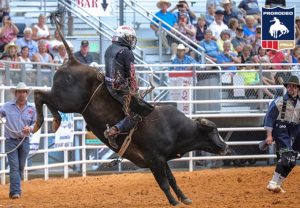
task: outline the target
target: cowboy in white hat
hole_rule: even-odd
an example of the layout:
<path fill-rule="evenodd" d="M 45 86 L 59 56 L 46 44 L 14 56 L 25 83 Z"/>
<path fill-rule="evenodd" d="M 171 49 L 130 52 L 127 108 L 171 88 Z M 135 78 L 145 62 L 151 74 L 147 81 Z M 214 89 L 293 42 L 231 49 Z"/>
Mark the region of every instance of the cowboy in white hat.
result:
<path fill-rule="evenodd" d="M 36 120 L 36 111 L 34 105 L 28 102 L 27 98 L 31 90 L 27 87 L 25 83 L 21 82 L 15 87 L 11 88 L 11 90 L 15 97 L 13 101 L 6 102 L 0 110 L 0 117 L 6 117 L 6 121 L 4 135 L 6 139 L 5 143 L 5 147 L 7 154 L 8 161 L 10 168 L 10 188 L 9 197 L 13 199 L 17 199 L 21 197 L 21 178 L 25 165 L 26 159 L 28 155 L 30 147 L 29 142 L 29 137 L 33 130 L 33 126 Z"/>
<path fill-rule="evenodd" d="M 195 59 L 194 59 L 190 56 L 186 54 L 189 50 L 190 49 L 186 47 L 182 44 L 178 44 L 177 49 L 177 53 L 176 57 L 172 60 L 172 64 L 193 64 L 197 63 Z M 185 67 L 173 67 L 170 69 L 177 70 L 190 70 L 191 68 L 192 67 L 188 67 L 184 66 Z"/>

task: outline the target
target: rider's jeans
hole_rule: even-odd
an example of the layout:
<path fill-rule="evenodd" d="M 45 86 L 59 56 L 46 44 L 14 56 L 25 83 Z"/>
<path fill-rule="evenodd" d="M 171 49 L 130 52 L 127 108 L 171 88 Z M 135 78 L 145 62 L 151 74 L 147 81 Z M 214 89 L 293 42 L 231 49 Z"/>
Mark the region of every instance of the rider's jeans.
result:
<path fill-rule="evenodd" d="M 10 175 L 10 195 L 17 194 L 21 194 L 21 181 L 27 157 L 30 149 L 29 138 L 26 138 L 23 142 L 16 150 L 12 152 L 7 155 L 8 161 L 10 168 L 9 177 Z M 10 138 L 6 140 L 5 145 L 6 152 L 7 152 L 15 148 L 21 141 L 22 140 Z"/>

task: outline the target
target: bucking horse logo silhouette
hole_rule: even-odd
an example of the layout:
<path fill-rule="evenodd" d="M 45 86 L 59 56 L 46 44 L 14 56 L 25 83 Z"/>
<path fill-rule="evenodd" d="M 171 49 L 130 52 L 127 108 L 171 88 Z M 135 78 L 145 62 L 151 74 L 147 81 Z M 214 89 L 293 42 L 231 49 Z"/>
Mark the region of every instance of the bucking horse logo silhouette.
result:
<path fill-rule="evenodd" d="M 289 32 L 289 31 L 285 25 L 280 22 L 281 21 L 277 18 L 275 17 L 269 22 L 275 22 L 275 23 L 271 25 L 269 31 L 270 35 L 274 38 L 278 38 L 285 34 L 288 34 Z"/>

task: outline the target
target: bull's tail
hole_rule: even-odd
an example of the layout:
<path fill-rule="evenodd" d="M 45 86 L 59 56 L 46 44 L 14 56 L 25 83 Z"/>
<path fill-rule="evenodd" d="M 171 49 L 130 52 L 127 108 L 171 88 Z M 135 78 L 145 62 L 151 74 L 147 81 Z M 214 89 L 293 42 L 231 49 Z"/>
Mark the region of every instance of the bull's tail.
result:
<path fill-rule="evenodd" d="M 71 49 L 67 43 L 61 31 L 61 24 L 58 19 L 61 15 L 64 15 L 64 11 L 65 12 L 63 8 L 60 9 L 55 11 L 51 13 L 50 14 L 50 21 L 52 25 L 55 24 L 56 28 L 63 43 L 66 49 L 68 56 L 69 61 L 76 61 L 76 60 L 73 54 Z"/>

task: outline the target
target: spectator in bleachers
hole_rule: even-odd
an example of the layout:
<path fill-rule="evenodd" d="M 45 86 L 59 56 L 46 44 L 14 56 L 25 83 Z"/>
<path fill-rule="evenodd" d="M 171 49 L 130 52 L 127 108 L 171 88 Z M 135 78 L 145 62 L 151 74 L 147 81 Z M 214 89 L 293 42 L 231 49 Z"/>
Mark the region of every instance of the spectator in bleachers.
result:
<path fill-rule="evenodd" d="M 253 56 L 253 62 L 256 63 L 270 63 L 270 61 L 265 49 L 260 46 L 257 51 L 257 55 Z M 266 68 L 266 66 L 263 67 Z"/>
<path fill-rule="evenodd" d="M 253 60 L 251 52 L 252 52 L 252 46 L 249 44 L 247 44 L 243 47 L 242 52 L 239 56 L 241 61 L 241 63 L 253 63 Z"/>
<path fill-rule="evenodd" d="M 208 28 L 205 32 L 204 39 L 198 44 L 203 48 L 204 48 L 206 56 L 210 59 L 215 62 L 217 61 L 217 56 L 220 54 L 218 46 L 215 40 L 212 39 L 212 31 L 209 29 Z"/>
<path fill-rule="evenodd" d="M 225 25 L 223 21 L 224 15 L 224 11 L 222 10 L 217 10 L 215 13 L 215 21 L 213 23 L 212 22 L 208 28 L 209 29 L 212 31 L 213 35 L 213 39 L 216 40 L 220 39 L 220 35 L 221 33 L 224 29 L 228 29 L 228 26 L 226 24 Z"/>
<path fill-rule="evenodd" d="M 297 45 L 292 51 L 292 55 L 291 53 L 292 57 L 292 63 L 298 63 L 298 60 L 297 60 L 300 55 L 300 46 Z"/>
<path fill-rule="evenodd" d="M 25 45 L 25 46 L 22 47 L 20 52 L 20 56 L 18 58 L 20 62 L 25 63 L 25 69 L 32 69 L 33 67 L 31 63 L 31 61 L 29 57 L 29 47 Z"/>
<path fill-rule="evenodd" d="M 49 42 L 49 51 L 53 58 L 55 58 L 58 54 L 58 47 L 64 43 L 62 41 L 57 30 L 55 30 L 54 37 L 54 39 Z M 73 46 L 71 42 L 67 40 L 66 39 L 67 43 L 71 49 L 72 50 L 73 50 Z"/>
<path fill-rule="evenodd" d="M 286 0 L 266 0 L 265 3 L 265 8 L 269 8 L 282 7 L 286 7 Z"/>
<path fill-rule="evenodd" d="M 285 60 L 285 56 L 283 52 L 282 51 L 270 50 L 267 52 L 268 58 L 269 56 L 270 63 L 276 63 L 277 65 L 270 66 L 273 68 L 271 69 L 282 69 L 282 66 L 279 64 L 281 63 Z"/>
<path fill-rule="evenodd" d="M 27 47 L 29 51 L 29 58 L 32 59 L 33 54 L 37 53 L 38 51 L 38 47 L 36 41 L 32 40 L 32 29 L 28 27 L 26 27 L 23 32 L 24 33 L 24 37 L 17 39 L 16 44 L 17 46 L 18 44 L 19 48 L 23 48 L 24 46 L 28 46 Z"/>
<path fill-rule="evenodd" d="M 15 42 L 17 39 L 17 35 L 19 32 L 18 28 L 16 26 L 12 21 L 10 16 L 4 16 L 2 20 L 2 26 L 0 29 L 0 52 L 3 52 L 4 50 L 5 45 L 11 42 Z"/>
<path fill-rule="evenodd" d="M 231 44 L 230 40 L 225 40 L 223 44 L 223 52 L 220 53 L 217 57 L 217 63 L 222 64 L 236 64 L 241 63 L 241 61 L 237 55 L 233 52 L 230 50 L 231 46 Z M 222 69 L 225 70 L 237 70 L 237 67 L 235 66 L 222 66 Z"/>
<path fill-rule="evenodd" d="M 38 18 L 38 23 L 33 26 L 32 29 L 33 33 L 32 34 L 32 39 L 36 41 L 43 40 L 47 40 L 47 41 L 51 39 L 50 33 L 47 25 L 46 24 L 46 17 L 42 14 L 40 14 Z"/>
<path fill-rule="evenodd" d="M 223 30 L 220 35 L 221 38 L 218 41 L 217 39 L 217 44 L 219 48 L 219 51 L 222 52 L 223 52 L 223 43 L 228 40 L 230 41 L 230 31 L 228 30 Z M 231 43 L 230 51 L 236 53 L 236 51 L 234 49 L 232 44 Z"/>
<path fill-rule="evenodd" d="M 175 58 L 175 59 L 172 60 L 172 64 L 193 64 L 198 62 L 191 57 L 192 56 L 187 55 L 188 49 L 182 44 L 178 44 L 177 49 L 177 54 Z M 192 67 L 171 67 L 171 70 L 192 70 Z"/>
<path fill-rule="evenodd" d="M 67 54 L 65 46 L 62 44 L 58 46 L 58 53 L 54 58 L 54 63 L 61 64 L 65 62 L 68 58 L 68 54 Z"/>
<path fill-rule="evenodd" d="M 206 3 L 206 11 L 208 12 L 210 6 L 213 6 L 215 10 L 219 10 L 223 9 L 222 6 L 221 2 L 223 1 L 221 0 L 207 0 Z"/>
<path fill-rule="evenodd" d="M 2 22 L 2 18 L 5 16 L 9 16 L 10 11 L 9 0 L 0 0 L 0 22 Z"/>
<path fill-rule="evenodd" d="M 171 5 L 170 1 L 166 0 L 159 0 L 156 5 L 156 6 L 161 10 L 156 13 L 155 12 L 155 16 L 159 18 L 171 26 L 167 26 L 166 24 L 162 23 L 162 27 L 168 31 L 172 31 L 173 27 L 177 25 L 177 21 L 175 15 L 168 11 L 167 10 Z M 163 30 L 159 31 L 159 29 L 155 24 L 151 22 L 150 26 L 152 30 L 154 30 L 157 37 L 160 37 L 160 33 L 161 33 L 162 39 L 162 46 L 163 46 L 165 50 L 170 51 L 171 47 L 170 46 L 171 43 L 173 38 L 169 35 Z M 159 20 L 155 17 L 151 20 L 157 23 L 159 23 Z M 176 50 L 176 46 L 172 48 L 174 49 L 175 48 Z"/>
<path fill-rule="evenodd" d="M 238 25 L 239 27 L 238 19 L 234 18 L 231 18 L 229 21 L 228 26 L 230 33 L 230 37 L 232 40 L 235 36 L 236 38 L 236 32 Z"/>
<path fill-rule="evenodd" d="M 9 42 L 11 43 L 8 43 L 5 47 L 4 53 L 1 58 L 1 60 L 12 61 L 17 61 L 15 62 L 19 61 L 18 58 L 18 53 L 17 55 L 18 47 L 14 42 Z M 19 69 L 20 67 L 18 63 L 11 63 L 10 65 L 10 69 Z"/>
<path fill-rule="evenodd" d="M 187 2 L 184 0 L 180 0 L 176 6 L 172 9 L 170 11 L 171 13 L 172 11 L 175 16 L 177 20 L 178 23 L 180 20 L 180 15 L 182 14 L 186 14 L 188 18 L 188 22 L 189 24 L 193 24 L 193 22 L 196 18 L 196 14 L 189 8 L 188 2 Z M 178 11 L 174 12 L 177 8 Z"/>
<path fill-rule="evenodd" d="M 243 10 L 246 15 L 250 15 L 254 16 L 255 20 L 256 19 L 259 23 L 260 21 L 261 12 L 259 7 L 258 2 L 257 0 L 242 0 L 238 6 L 241 10 Z"/>
<path fill-rule="evenodd" d="M 188 18 L 186 14 L 182 13 L 184 14 L 180 14 L 180 22 L 179 20 L 178 25 L 174 26 L 178 31 L 190 39 L 195 42 L 196 40 L 196 29 L 193 25 L 188 22 Z M 180 38 L 184 40 L 187 41 L 184 37 Z"/>
<path fill-rule="evenodd" d="M 254 35 L 249 36 L 249 42 L 252 46 L 252 54 L 254 55 L 258 54 L 258 49 L 261 45 L 261 26 L 257 26 L 255 30 L 256 31 Z"/>
<path fill-rule="evenodd" d="M 229 20 L 232 18 L 234 18 L 238 19 L 240 23 L 244 23 L 245 21 L 242 15 L 241 14 L 240 16 L 238 11 L 234 11 L 232 8 L 232 4 L 230 0 L 222 0 L 222 5 L 224 9 L 224 17 L 223 22 L 227 25 L 229 24 Z"/>
<path fill-rule="evenodd" d="M 35 62 L 39 62 L 47 64 L 48 63 L 53 63 L 53 61 L 52 57 L 47 51 L 47 45 L 46 40 L 42 40 L 44 39 L 38 41 L 38 52 L 33 55 L 32 61 Z M 50 67 L 46 65 L 43 65 L 40 67 L 45 68 L 50 68 Z"/>
<path fill-rule="evenodd" d="M 295 31 L 296 29 L 295 35 L 296 41 L 300 40 L 300 16 L 296 16 L 295 21 Z"/>
<path fill-rule="evenodd" d="M 255 35 L 255 22 L 256 22 L 254 17 L 251 15 L 247 15 L 245 18 L 246 23 L 243 27 L 244 33 L 245 38 L 249 40 L 249 38 L 251 35 Z"/>
<path fill-rule="evenodd" d="M 207 11 L 205 15 L 205 20 L 207 24 L 208 27 L 212 22 L 216 21 L 215 20 L 215 6 L 212 4 L 208 6 Z"/>
<path fill-rule="evenodd" d="M 201 15 L 198 17 L 197 24 L 195 24 L 196 32 L 196 40 L 198 43 L 202 40 L 204 39 L 205 30 L 207 29 L 207 25 L 205 19 L 206 18 L 202 15 Z"/>
<path fill-rule="evenodd" d="M 231 41 L 236 52 L 238 52 L 239 56 L 242 52 L 243 48 L 247 43 L 247 41 L 244 37 L 244 34 L 243 29 L 241 25 L 239 25 L 236 30 L 236 37 L 231 40 Z"/>
<path fill-rule="evenodd" d="M 90 64 L 93 62 L 93 56 L 90 54 L 89 49 L 89 42 L 87 40 L 83 40 L 82 42 L 81 40 L 81 46 L 79 51 L 77 51 L 74 55 L 75 57 L 80 63 L 89 65 Z"/>

